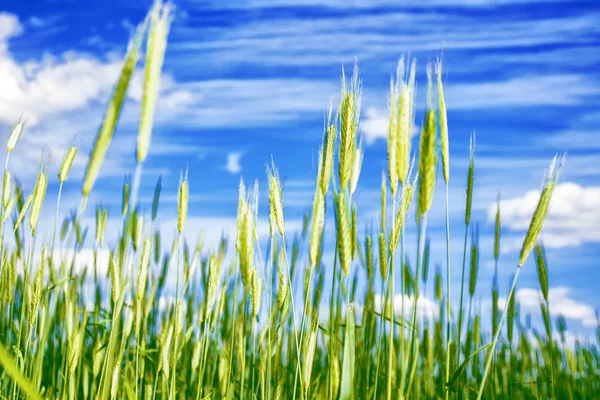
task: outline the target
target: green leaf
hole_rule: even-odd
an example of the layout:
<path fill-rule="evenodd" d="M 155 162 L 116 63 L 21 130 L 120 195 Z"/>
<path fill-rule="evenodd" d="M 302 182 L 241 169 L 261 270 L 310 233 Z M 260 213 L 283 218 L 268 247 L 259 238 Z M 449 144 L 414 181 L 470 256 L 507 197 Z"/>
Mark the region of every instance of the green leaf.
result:
<path fill-rule="evenodd" d="M 136 398 L 135 392 L 131 384 L 128 380 L 123 379 L 122 381 L 125 388 L 125 390 L 127 397 L 128 400 L 135 400 Z"/>
<path fill-rule="evenodd" d="M 450 389 L 456 382 L 465 369 L 469 362 L 473 357 L 481 352 L 491 345 L 490 344 L 486 344 L 473 352 L 460 364 L 453 374 L 449 381 L 446 385 Z"/>
<path fill-rule="evenodd" d="M 340 394 L 340 400 L 347 400 L 353 398 L 353 382 L 355 363 L 355 321 L 352 307 L 349 306 L 346 313 L 346 332 L 345 336 L 342 371 Z"/>
<path fill-rule="evenodd" d="M 320 324 L 318 324 L 318 329 L 326 336 L 332 339 L 335 339 L 337 342 L 342 343 L 342 339 L 336 334 L 330 335 L 329 329 L 325 327 Z"/>
<path fill-rule="evenodd" d="M 396 325 L 404 327 L 410 330 L 412 330 L 412 324 L 408 321 L 405 320 L 401 321 L 394 319 L 393 321 Z M 388 316 L 384 316 L 380 313 L 369 307 L 365 306 L 363 310 L 368 311 L 374 314 L 379 317 L 389 321 L 392 319 Z"/>
<path fill-rule="evenodd" d="M 32 399 L 37 399 L 41 400 L 42 398 L 38 393 L 34 385 L 24 376 L 7 350 L 1 343 L 0 346 L 0 365 L 4 368 L 4 372 L 8 374 L 23 391 Z"/>
<path fill-rule="evenodd" d="M 57 282 L 53 285 L 50 286 L 46 289 L 48 292 L 53 290 L 58 287 L 59 287 L 68 281 L 72 281 L 75 280 L 71 277 L 65 277 Z"/>

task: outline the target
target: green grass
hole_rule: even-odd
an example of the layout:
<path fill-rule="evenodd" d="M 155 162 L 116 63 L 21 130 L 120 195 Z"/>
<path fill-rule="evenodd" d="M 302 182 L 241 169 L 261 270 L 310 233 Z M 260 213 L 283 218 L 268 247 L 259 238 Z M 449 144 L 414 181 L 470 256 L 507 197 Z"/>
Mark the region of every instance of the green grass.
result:
<path fill-rule="evenodd" d="M 201 238 L 192 251 L 185 241 L 188 193 L 187 175 L 180 180 L 177 221 L 166 230 L 179 230 L 172 245 L 162 245 L 155 223 L 161 190 L 158 180 L 151 216 L 137 214 L 136 201 L 151 131 L 163 51 L 168 31 L 169 8 L 158 3 L 136 33 L 92 152 L 82 190 L 82 208 L 66 217 L 59 228 L 60 194 L 67 178 L 76 149 L 69 149 L 59 176 L 60 189 L 54 214 L 42 209 L 48 178 L 45 165 L 41 165 L 35 190 L 28 197 L 10 172 L 10 155 L 25 127 L 20 122 L 9 137 L 1 210 L 0 329 L 0 398 L 99 399 L 216 399 L 438 399 L 591 399 L 600 398 L 600 355 L 598 343 L 579 343 L 572 349 L 565 344 L 566 323 L 563 318 L 551 319 L 548 291 L 551 263 L 540 244 L 533 251 L 544 301 L 541 307 L 543 331 L 527 328 L 511 289 L 505 310 L 492 321 L 487 311 L 471 303 L 477 287 L 477 263 L 486 258 L 499 259 L 500 218 L 497 222 L 494 254 L 481 254 L 476 233 L 467 251 L 471 198 L 466 203 L 464 265 L 450 266 L 449 235 L 446 255 L 429 254 L 426 221 L 440 163 L 446 185 L 446 213 L 448 200 L 449 158 L 448 130 L 439 63 L 435 103 L 431 65 L 429 71 L 427 116 L 417 155 L 410 152 L 410 135 L 414 111 L 415 64 L 401 62 L 390 98 L 389 163 L 382 190 L 382 213 L 378 232 L 364 235 L 356 222 L 361 213 L 353 201 L 362 166 L 362 149 L 359 135 L 360 83 L 357 69 L 349 81 L 344 80 L 340 105 L 329 112 L 315 184 L 314 203 L 301 232 L 286 232 L 281 183 L 275 164 L 268 166 L 270 235 L 267 246 L 257 237 L 257 188 L 240 183 L 237 233 L 232 251 L 223 239 L 217 250 L 204 250 Z M 107 209 L 97 208 L 95 226 L 83 226 L 86 201 L 108 150 L 143 38 L 147 38 L 144 96 L 137 165 L 133 186 L 126 180 L 123 193 L 119 232 L 106 232 Z M 412 312 L 391 314 L 395 294 L 423 298 L 429 263 L 446 262 L 434 275 L 434 297 L 440 313 L 427 319 Z M 519 272 L 536 243 L 559 172 L 550 172 L 515 269 L 514 289 Z M 463 271 L 469 257 L 471 274 L 463 279 L 469 290 L 469 299 L 450 311 L 448 274 Z M 96 260 L 85 266 L 78 258 L 85 243 L 86 232 L 95 254 L 109 249 L 110 259 L 106 277 L 100 274 Z M 57 215 L 51 243 L 36 240 L 37 220 Z M 160 308 L 167 275 L 178 273 L 175 301 Z M 324 258 L 324 219 L 334 218 L 335 233 L 326 239 L 336 256 Z M 417 265 L 407 265 L 406 241 L 418 241 Z M 476 164 L 473 156 L 466 183 L 471 192 Z M 405 235 L 405 226 L 417 222 L 418 237 Z M 325 215 L 326 204 L 334 205 L 335 215 Z M 64 249 L 71 249 L 75 256 L 66 258 Z M 548 339 L 557 331 L 559 340 Z M 384 307 L 375 300 L 382 295 Z"/>

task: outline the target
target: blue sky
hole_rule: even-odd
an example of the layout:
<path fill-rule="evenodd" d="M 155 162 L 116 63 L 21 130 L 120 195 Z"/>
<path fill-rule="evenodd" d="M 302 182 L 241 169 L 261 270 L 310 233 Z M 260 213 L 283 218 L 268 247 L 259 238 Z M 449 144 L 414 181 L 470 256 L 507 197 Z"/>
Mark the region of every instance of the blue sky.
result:
<path fill-rule="evenodd" d="M 478 292 L 483 305 L 489 303 L 493 225 L 490 211 L 500 191 L 503 202 L 503 247 L 500 265 L 500 280 L 503 292 L 518 260 L 518 248 L 535 204 L 535 193 L 555 152 L 568 151 L 568 160 L 543 235 L 548 253 L 555 308 L 568 317 L 569 327 L 587 336 L 593 331 L 594 311 L 600 304 L 597 288 L 600 242 L 600 8 L 595 1 L 475 0 L 464 1 L 423 0 L 418 2 L 305 0 L 212 1 L 177 1 L 165 61 L 158 112 L 149 157 L 145 165 L 140 200 L 148 210 L 157 176 L 163 174 L 162 228 L 173 231 L 179 173 L 188 166 L 191 192 L 189 239 L 204 229 L 210 246 L 222 232 L 233 233 L 239 178 L 265 183 L 264 165 L 273 157 L 283 178 L 286 215 L 290 229 L 300 226 L 301 217 L 310 207 L 318 152 L 327 106 L 338 99 L 342 62 L 348 71 L 357 59 L 363 84 L 361 130 L 365 145 L 365 157 L 356 197 L 361 225 L 377 227 L 381 173 L 386 166 L 385 143 L 387 90 L 400 55 L 415 56 L 418 64 L 418 109 L 415 123 L 419 126 L 425 97 L 425 65 L 442 56 L 449 118 L 451 161 L 450 199 L 451 205 L 453 287 L 459 287 L 469 135 L 477 131 L 476 180 L 473 220 L 480 223 L 482 254 Z M 143 19 L 151 1 L 112 0 L 95 2 L 49 0 L 0 3 L 0 138 L 5 140 L 13 123 L 22 115 L 28 118 L 27 128 L 11 161 L 11 168 L 27 189 L 32 187 L 42 149 L 51 155 L 51 171 L 56 170 L 65 150 L 74 141 L 82 146 L 66 189 L 62 210 L 77 206 L 85 163 L 134 26 Z M 137 73 L 106 163 L 90 202 L 108 204 L 113 212 L 116 225 L 123 175 L 132 173 L 142 81 Z M 444 260 L 443 184 L 439 181 L 429 222 L 435 264 Z M 527 289 L 538 289 L 533 260 L 528 261 L 519 284 L 525 309 Z M 45 215 L 50 215 L 56 186 L 51 184 Z M 266 197 L 262 195 L 262 216 L 266 225 Z M 409 227 L 409 242 L 414 242 L 414 226 Z M 539 313 L 534 303 L 527 311 Z"/>

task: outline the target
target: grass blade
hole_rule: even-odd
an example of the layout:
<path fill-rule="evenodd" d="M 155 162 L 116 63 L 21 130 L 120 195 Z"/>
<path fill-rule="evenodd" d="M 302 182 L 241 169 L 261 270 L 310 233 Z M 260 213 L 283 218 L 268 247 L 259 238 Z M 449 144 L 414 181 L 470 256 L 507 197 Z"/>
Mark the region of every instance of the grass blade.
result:
<path fill-rule="evenodd" d="M 354 384 L 353 385 L 355 362 L 355 322 L 353 308 L 349 305 L 346 315 L 346 333 L 344 347 L 340 393 L 340 400 L 347 400 L 353 398 L 353 394 Z"/>
<path fill-rule="evenodd" d="M 4 345 L 0 343 L 0 364 L 4 369 L 4 370 L 27 395 L 31 398 L 37 400 L 42 400 L 42 397 L 38 393 L 34 386 L 23 374 L 18 367 L 16 363 L 7 350 Z"/>

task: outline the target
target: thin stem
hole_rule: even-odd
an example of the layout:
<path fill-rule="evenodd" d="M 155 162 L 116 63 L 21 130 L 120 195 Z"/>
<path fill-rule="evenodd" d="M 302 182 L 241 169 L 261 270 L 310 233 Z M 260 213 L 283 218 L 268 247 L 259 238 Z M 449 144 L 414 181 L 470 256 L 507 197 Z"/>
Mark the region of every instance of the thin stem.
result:
<path fill-rule="evenodd" d="M 267 395 L 267 400 L 270 400 L 271 394 L 271 326 L 272 304 L 273 288 L 273 267 L 275 260 L 274 254 L 275 248 L 275 240 L 274 236 L 271 236 L 271 242 L 270 255 L 271 261 L 268 265 L 269 270 L 268 285 L 268 311 L 267 328 L 268 332 L 267 337 L 268 342 L 267 343 L 267 389 L 266 387 Z M 263 389 L 264 391 L 264 384 Z"/>
<path fill-rule="evenodd" d="M 468 229 L 469 225 L 465 224 L 464 242 L 463 253 L 462 269 L 461 282 L 460 301 L 459 306 L 459 315 L 457 331 L 457 341 L 456 345 L 457 351 L 457 355 L 456 362 L 458 363 L 460 360 L 460 354 L 461 334 L 462 328 L 463 308 L 464 286 L 464 282 L 466 263 L 466 253 L 467 245 Z"/>
<path fill-rule="evenodd" d="M 480 386 L 477 398 L 477 400 L 481 400 L 485 387 L 486 381 L 491 367 L 494 351 L 495 353 L 495 348 L 498 341 L 502 326 L 508 310 L 509 305 L 515 289 L 519 274 L 521 270 L 521 266 L 518 266 L 512 282 L 511 286 L 499 323 L 495 333 L 493 339 L 491 346 L 488 350 L 486 363 L 483 377 Z"/>
<path fill-rule="evenodd" d="M 141 181 L 142 170 L 143 164 L 139 162 L 138 162 L 135 169 L 133 182 L 132 183 L 131 200 L 130 205 L 134 210 L 137 206 L 138 196 L 140 183 Z"/>
<path fill-rule="evenodd" d="M 374 398 L 376 398 L 377 394 L 379 371 L 380 364 L 381 342 L 382 337 L 385 336 L 385 321 L 384 316 L 385 304 L 387 304 L 387 295 L 388 297 L 387 288 L 387 281 L 382 279 L 381 286 L 381 295 L 382 301 L 381 312 L 382 310 L 381 316 L 379 320 L 380 324 L 377 346 L 376 358 L 377 364 L 376 370 L 375 385 L 373 393 Z"/>
<path fill-rule="evenodd" d="M 493 284 L 493 288 L 495 288 L 495 290 L 498 290 L 498 278 L 497 280 L 498 275 L 497 270 L 498 272 L 498 260 L 496 257 L 495 262 L 494 271 Z M 492 385 L 497 388 L 496 374 L 494 373 L 496 365 L 496 354 L 494 354 L 492 362 Z M 496 324 L 497 320 L 493 322 Z"/>
<path fill-rule="evenodd" d="M 467 320 L 467 326 L 466 324 L 467 331 L 467 335 L 471 328 L 471 323 L 472 317 L 471 319 L 472 312 L 472 308 L 473 298 L 474 297 L 470 296 Z M 470 355 L 471 349 L 469 346 L 468 349 L 465 345 L 465 349 L 464 353 L 466 359 L 469 353 Z"/>
<path fill-rule="evenodd" d="M 204 378 L 205 370 L 206 354 L 208 349 L 207 344 L 207 339 L 208 321 L 209 317 L 208 315 L 209 311 L 206 309 L 205 314 L 204 324 L 202 336 L 201 350 L 202 358 L 200 370 L 198 380 L 197 392 L 196 399 L 200 399 L 202 393 L 202 389 L 204 385 Z"/>
<path fill-rule="evenodd" d="M 555 358 L 554 345 L 554 340 L 552 334 L 552 323 L 550 323 L 549 340 L 551 356 L 551 399 L 555 399 L 555 383 L 554 368 Z M 552 318 L 550 316 L 550 310 L 549 299 L 547 299 L 546 302 L 546 307 L 548 314 L 548 318 Z"/>
<path fill-rule="evenodd" d="M 411 386 L 413 381 L 412 376 L 414 376 L 417 364 L 417 333 L 418 329 L 417 322 L 417 307 L 419 295 L 419 284 L 420 266 L 424 251 L 424 238 L 426 234 L 427 222 L 427 214 L 423 213 L 419 226 L 418 245 L 416 269 L 415 273 L 413 303 L 412 321 L 411 352 L 412 361 L 411 368 L 411 377 L 407 389 L 407 395 L 411 390 Z"/>
<path fill-rule="evenodd" d="M 177 363 L 177 357 L 179 333 L 177 324 L 178 324 L 177 317 L 178 319 L 177 310 L 179 299 L 179 281 L 181 262 L 181 248 L 180 241 L 182 237 L 182 233 L 178 233 L 177 246 L 175 253 L 177 253 L 177 264 L 176 287 L 175 312 L 174 318 L 175 332 L 173 351 L 173 356 L 172 360 L 173 366 L 173 370 L 171 373 L 171 387 L 169 393 L 169 399 L 174 398 L 174 392 L 176 387 L 175 383 Z M 137 167 L 136 169 L 136 175 L 137 173 Z"/>
<path fill-rule="evenodd" d="M 406 261 L 405 244 L 405 226 L 403 222 L 400 233 L 401 237 L 401 263 L 400 267 L 401 285 L 401 319 L 402 325 L 400 329 L 400 347 L 402 351 L 401 366 L 401 376 L 400 387 L 402 391 L 404 389 L 406 379 L 407 359 L 406 342 L 405 337 L 406 333 L 405 314 L 405 297 L 406 291 L 404 277 L 404 266 Z"/>
<path fill-rule="evenodd" d="M 308 285 L 307 291 L 305 295 L 304 307 L 303 308 L 302 318 L 300 330 L 300 343 L 303 339 L 304 329 L 306 318 L 307 311 L 312 291 L 312 282 L 313 278 L 314 266 L 310 265 Z M 296 391 L 298 382 L 298 377 L 300 377 L 300 384 L 303 388 L 302 375 L 300 373 L 301 361 L 300 356 L 300 352 L 298 352 L 298 360 L 295 375 L 294 381 L 294 385 L 293 398 L 295 399 L 296 395 Z"/>
<path fill-rule="evenodd" d="M 449 189 L 448 180 L 445 183 L 445 206 L 446 228 L 446 240 L 447 276 L 446 280 L 447 285 L 446 306 L 446 354 L 446 368 L 445 383 L 449 382 L 450 376 L 450 360 L 451 338 L 451 325 L 450 286 L 450 239 L 449 216 L 449 202 L 448 195 Z M 445 386 L 445 399 L 449 400 L 449 390 L 447 386 Z"/>
<path fill-rule="evenodd" d="M 244 342 L 243 346 L 244 352 L 244 356 L 242 366 L 242 370 L 240 382 L 240 400 L 244 400 L 245 392 L 244 388 L 245 386 L 245 379 L 246 357 L 246 339 L 244 330 L 242 327 L 242 339 Z M 248 303 L 247 294 L 245 294 L 244 299 L 244 308 L 243 327 L 246 326 L 248 310 Z"/>
<path fill-rule="evenodd" d="M 389 293 L 391 305 L 391 316 L 389 337 L 388 350 L 388 359 L 387 382 L 387 399 L 391 400 L 392 396 L 392 387 L 393 365 L 394 341 L 394 325 L 395 303 L 394 295 L 395 291 L 394 285 L 395 281 L 394 264 L 394 248 L 393 243 L 390 249 L 390 269 L 388 278 L 389 280 Z M 396 209 L 396 196 L 392 195 L 392 231 L 395 235 L 395 227 L 394 225 Z M 383 315 L 386 313 L 384 308 Z"/>
<path fill-rule="evenodd" d="M 0 250 L 3 250 L 4 244 L 4 223 L 2 222 L 1 226 L 0 227 Z M 2 221 L 4 221 L 4 214 L 6 211 L 4 205 L 2 201 L 0 201 L 0 216 L 2 219 Z M 10 150 L 7 154 L 5 162 L 4 174 L 8 173 L 8 167 L 10 155 Z M 5 188 L 3 184 L 2 191 L 2 195 L 1 199 L 4 199 L 4 190 Z"/>
<path fill-rule="evenodd" d="M 253 372 L 257 369 L 255 368 L 256 358 L 256 344 L 257 340 L 256 335 L 256 318 L 252 317 L 251 325 L 252 333 L 251 337 L 252 343 L 252 359 L 250 364 L 252 368 L 250 371 L 251 377 L 251 396 L 256 392 L 254 390 L 255 386 L 255 380 L 256 374 Z"/>
<path fill-rule="evenodd" d="M 299 358 L 300 354 L 300 348 L 299 344 L 296 317 L 294 297 L 293 289 L 292 280 L 290 272 L 290 264 L 288 258 L 286 247 L 285 234 L 282 234 L 282 249 L 285 261 L 287 278 L 289 286 L 289 292 L 292 311 L 293 323 L 294 333 L 296 348 Z"/>
<path fill-rule="evenodd" d="M 231 377 L 233 362 L 233 355 L 235 347 L 236 332 L 237 324 L 237 303 L 239 288 L 238 290 L 239 276 L 239 262 L 236 262 L 235 283 L 234 289 L 233 312 L 232 326 L 230 338 L 230 344 L 231 342 L 230 351 L 230 356 L 228 372 L 228 377 L 226 390 L 229 392 L 229 386 L 231 382 Z"/>
<path fill-rule="evenodd" d="M 137 327 L 136 325 L 135 339 L 135 379 L 135 391 L 136 397 L 140 397 L 139 392 L 138 394 L 139 366 L 139 341 L 140 343 L 139 336 L 140 334 L 138 326 Z M 141 313 L 141 308 L 140 301 L 137 301 L 137 309 L 138 307 L 137 313 Z M 138 316 L 136 316 L 136 318 L 141 318 Z M 140 324 L 138 323 L 135 324 L 138 325 Z"/>
<path fill-rule="evenodd" d="M 335 286 L 337 275 L 338 264 L 337 261 L 337 257 L 334 257 L 334 264 L 332 280 L 331 293 L 330 307 L 329 328 L 330 345 L 329 354 L 329 358 L 330 372 L 332 371 L 331 367 L 333 364 L 333 359 L 338 356 L 333 338 L 334 327 L 335 295 Z M 333 393 L 331 382 L 330 382 L 328 390 L 330 391 L 329 398 L 333 397 Z M 337 254 L 338 248 L 337 236 L 336 238 L 335 250 L 334 254 Z"/>

